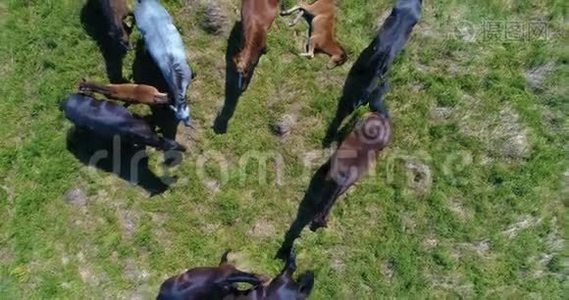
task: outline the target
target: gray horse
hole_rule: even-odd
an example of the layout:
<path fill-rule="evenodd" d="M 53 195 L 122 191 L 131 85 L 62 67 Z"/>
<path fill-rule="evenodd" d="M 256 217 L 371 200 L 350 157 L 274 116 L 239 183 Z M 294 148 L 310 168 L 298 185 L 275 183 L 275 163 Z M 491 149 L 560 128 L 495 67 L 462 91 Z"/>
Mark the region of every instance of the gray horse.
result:
<path fill-rule="evenodd" d="M 158 0 L 139 0 L 134 12 L 136 23 L 144 38 L 146 47 L 151 56 L 158 66 L 169 88 L 168 92 L 173 98 L 173 105 L 170 106 L 174 111 L 178 120 L 183 121 L 186 126 L 190 126 L 190 112 L 187 104 L 186 95 L 188 87 L 193 77 L 192 71 L 187 62 L 183 42 L 180 34 L 174 25 L 171 17 Z"/>

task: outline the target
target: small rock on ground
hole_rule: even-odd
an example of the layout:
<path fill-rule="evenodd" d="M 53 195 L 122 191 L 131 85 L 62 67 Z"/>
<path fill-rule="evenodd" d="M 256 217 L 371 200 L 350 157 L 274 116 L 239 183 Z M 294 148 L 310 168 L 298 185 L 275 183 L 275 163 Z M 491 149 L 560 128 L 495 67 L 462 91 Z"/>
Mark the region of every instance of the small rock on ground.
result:
<path fill-rule="evenodd" d="M 395 272 L 395 267 L 394 263 L 390 260 L 388 260 L 381 265 L 381 269 L 380 271 L 383 276 L 389 279 L 390 279 L 394 276 Z"/>
<path fill-rule="evenodd" d="M 523 133 L 519 133 L 511 136 L 503 145 L 502 152 L 505 157 L 516 159 L 526 158 L 529 157 L 529 151 L 530 151 L 528 142 L 526 137 Z"/>
<path fill-rule="evenodd" d="M 285 114 L 281 119 L 272 126 L 273 131 L 276 135 L 280 137 L 284 137 L 289 134 L 292 129 L 296 123 L 297 122 L 297 118 L 295 115 L 291 114 Z"/>
<path fill-rule="evenodd" d="M 228 18 L 227 14 L 220 4 L 218 0 L 208 0 L 206 4 L 204 15 L 201 24 L 204 30 L 212 34 L 222 34 L 226 30 L 228 23 Z"/>
<path fill-rule="evenodd" d="M 449 119 L 449 118 L 452 114 L 454 110 L 453 108 L 449 107 L 437 107 L 433 109 L 431 113 L 431 117 L 435 120 L 439 121 Z"/>
<path fill-rule="evenodd" d="M 527 71 L 525 75 L 527 83 L 530 88 L 534 90 L 539 90 L 542 86 L 546 76 L 552 72 L 554 68 L 554 62 L 549 62 L 545 64 L 531 69 Z"/>
<path fill-rule="evenodd" d="M 500 115 L 500 127 L 497 132 L 502 136 L 501 151 L 503 156 L 514 159 L 528 158 L 531 153 L 531 149 L 525 128 L 521 124 L 519 115 L 510 108 L 501 110 Z"/>
<path fill-rule="evenodd" d="M 419 194 L 423 194 L 427 193 L 430 189 L 432 184 L 432 177 L 430 168 L 426 165 L 415 161 L 407 161 L 405 164 L 406 169 L 412 174 L 407 178 L 409 178 L 408 182 L 409 186 L 413 188 L 414 191 Z"/>
<path fill-rule="evenodd" d="M 80 188 L 72 188 L 66 192 L 64 198 L 66 202 L 72 204 L 82 206 L 86 205 L 87 201 L 87 197 L 84 191 Z"/>
<path fill-rule="evenodd" d="M 431 249 L 437 247 L 439 242 L 438 240 L 432 237 L 427 237 L 429 238 L 424 239 L 422 243 L 423 247 L 428 248 L 426 249 Z"/>

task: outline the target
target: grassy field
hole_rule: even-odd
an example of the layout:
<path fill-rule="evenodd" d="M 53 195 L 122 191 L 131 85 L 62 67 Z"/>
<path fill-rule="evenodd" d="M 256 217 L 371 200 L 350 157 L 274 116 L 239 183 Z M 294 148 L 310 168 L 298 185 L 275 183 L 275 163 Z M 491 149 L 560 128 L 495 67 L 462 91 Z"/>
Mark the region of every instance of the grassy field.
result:
<path fill-rule="evenodd" d="M 313 61 L 299 57 L 307 26 L 286 27 L 288 19 L 278 18 L 270 33 L 268 54 L 262 57 L 248 91 L 242 97 L 226 134 L 217 135 L 211 127 L 224 102 L 225 54 L 229 33 L 238 16 L 239 0 L 219 0 L 228 17 L 222 35 L 208 34 L 201 26 L 207 0 L 164 1 L 182 32 L 190 61 L 198 76 L 188 92 L 195 129 L 179 128 L 178 140 L 190 147 L 181 165 L 164 168 L 162 154 L 149 149 L 149 169 L 158 176 L 175 176 L 179 179 L 165 192 L 150 198 L 148 191 L 109 172 L 85 165 L 67 148 L 70 125 L 57 106 L 83 77 L 106 83 L 105 65 L 100 50 L 83 28 L 80 18 L 83 1 L 59 0 L 0 0 L 0 120 L 6 123 L 0 127 L 0 298 L 5 299 L 67 298 L 112 298 L 151 299 L 164 279 L 188 267 L 216 264 L 224 249 L 234 249 L 233 258 L 241 268 L 274 275 L 283 265 L 274 258 L 314 172 L 330 153 L 320 145 L 328 124 L 332 120 L 347 72 L 361 50 L 370 42 L 394 1 L 339 0 L 338 35 L 351 57 L 343 67 L 326 70 L 327 57 L 319 54 Z M 306 229 L 296 243 L 299 271 L 314 269 L 317 279 L 312 299 L 373 299 L 387 297 L 448 298 L 566 298 L 569 293 L 569 49 L 569 12 L 566 0 L 511 1 L 485 0 L 475 1 L 425 0 L 422 21 L 415 29 L 407 47 L 390 72 L 392 89 L 387 98 L 395 128 L 393 143 L 378 162 L 375 173 L 350 190 L 334 208 L 328 229 L 313 234 Z M 288 136 L 279 139 L 271 131 L 271 125 L 287 114 L 297 119 Z M 268 157 L 266 172 L 260 172 L 254 159 L 244 166 L 247 157 Z M 134 50 L 125 57 L 124 75 L 131 80 Z M 283 163 L 277 168 L 273 158 L 281 156 Z M 135 31 L 130 38 L 134 45 L 140 34 Z"/>

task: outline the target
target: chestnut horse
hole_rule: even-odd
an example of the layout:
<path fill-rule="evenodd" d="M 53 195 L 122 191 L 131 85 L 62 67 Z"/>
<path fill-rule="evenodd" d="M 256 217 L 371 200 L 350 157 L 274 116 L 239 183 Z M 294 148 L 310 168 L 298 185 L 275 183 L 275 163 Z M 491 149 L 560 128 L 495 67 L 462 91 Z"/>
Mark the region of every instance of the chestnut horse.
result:
<path fill-rule="evenodd" d="M 234 56 L 233 60 L 239 75 L 238 84 L 240 90 L 244 91 L 249 83 L 255 66 L 258 62 L 262 54 L 266 53 L 268 31 L 275 19 L 278 11 L 279 0 L 242 0 L 241 13 L 241 22 L 243 38 L 241 51 Z"/>
<path fill-rule="evenodd" d="M 78 86 L 79 91 L 83 93 L 99 93 L 111 99 L 122 101 L 128 103 L 154 105 L 160 105 L 169 103 L 168 95 L 164 93 L 160 93 L 155 87 L 149 85 L 139 84 L 108 84 L 104 85 L 91 82 L 83 81 Z"/>
<path fill-rule="evenodd" d="M 305 53 L 299 55 L 311 58 L 314 57 L 315 50 L 325 53 L 331 57 L 327 68 L 333 68 L 343 64 L 348 59 L 345 51 L 335 37 L 335 25 L 336 7 L 333 0 L 318 0 L 311 4 L 303 2 L 289 10 L 281 12 L 282 16 L 290 15 L 298 11 L 298 16 L 288 25 L 293 26 L 299 22 L 303 16 L 310 26 L 308 41 Z"/>

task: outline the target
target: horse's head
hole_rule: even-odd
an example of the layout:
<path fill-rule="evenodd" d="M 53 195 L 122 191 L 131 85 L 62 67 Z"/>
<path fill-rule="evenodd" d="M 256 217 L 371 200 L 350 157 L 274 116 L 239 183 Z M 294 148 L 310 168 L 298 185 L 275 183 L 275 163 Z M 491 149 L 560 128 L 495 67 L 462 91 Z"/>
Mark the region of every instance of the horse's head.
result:
<path fill-rule="evenodd" d="M 191 123 L 190 110 L 184 98 L 184 99 L 183 103 L 175 103 L 175 105 L 171 105 L 170 107 L 174 112 L 177 120 L 183 122 L 186 127 L 192 126 L 191 125 Z"/>
<path fill-rule="evenodd" d="M 294 280 L 292 276 L 296 269 L 296 261 L 294 251 L 290 250 L 289 256 L 281 273 L 275 278 L 274 278 L 266 288 L 265 293 L 268 299 L 275 299 L 279 300 L 283 299 L 292 299 L 303 300 L 308 298 L 314 285 L 314 273 L 310 271 L 307 272 L 298 277 L 298 280 Z"/>

